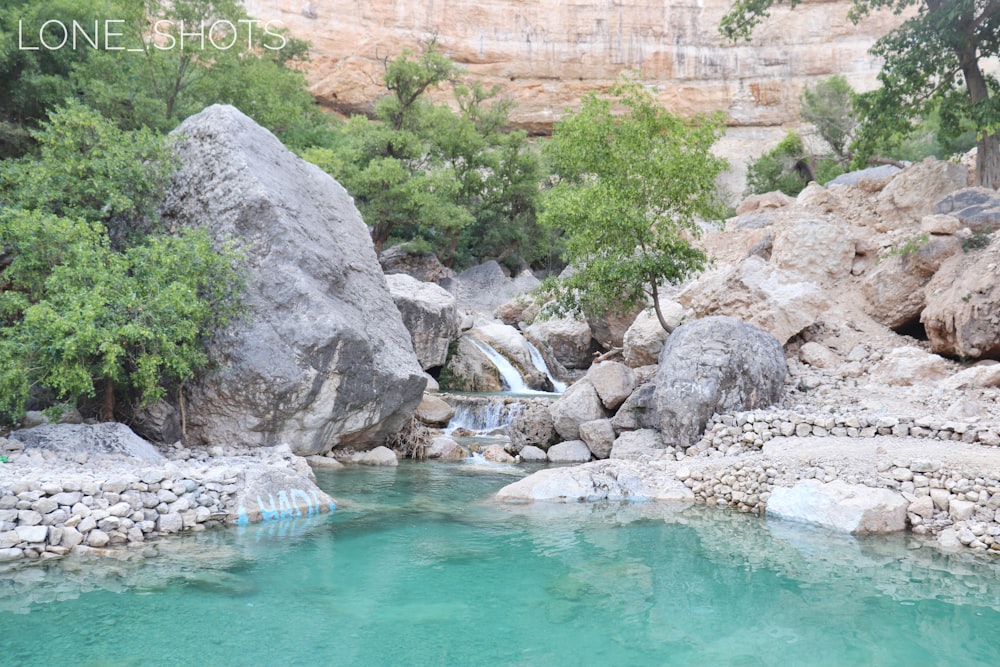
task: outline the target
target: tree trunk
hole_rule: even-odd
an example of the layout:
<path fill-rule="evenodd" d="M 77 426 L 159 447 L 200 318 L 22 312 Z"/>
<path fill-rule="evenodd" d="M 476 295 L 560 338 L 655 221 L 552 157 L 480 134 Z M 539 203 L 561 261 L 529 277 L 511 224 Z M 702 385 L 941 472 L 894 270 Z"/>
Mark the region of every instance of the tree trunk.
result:
<path fill-rule="evenodd" d="M 101 406 L 99 413 L 99 417 L 102 422 L 110 422 L 115 421 L 114 413 L 115 409 L 114 382 L 109 378 L 104 379 L 104 385 Z"/>
<path fill-rule="evenodd" d="M 661 310 L 659 298 L 658 286 L 655 277 L 650 281 L 652 287 L 651 292 L 655 312 L 658 320 L 661 326 L 665 331 L 669 331 L 668 325 L 666 323 Z"/>
<path fill-rule="evenodd" d="M 987 135 L 982 133 L 977 142 L 976 179 L 980 186 L 996 189 L 1000 186 L 1000 141 L 996 133 Z M 970 102 L 973 107 L 989 99 L 989 91 L 986 80 L 979 65 L 977 52 L 974 46 L 974 42 L 970 40 L 971 47 L 955 48 L 967 87 Z"/>
<path fill-rule="evenodd" d="M 987 187 L 995 190 L 1000 188 L 1000 139 L 997 134 L 982 135 L 977 142 L 976 176 L 978 184 L 983 187 Z"/>

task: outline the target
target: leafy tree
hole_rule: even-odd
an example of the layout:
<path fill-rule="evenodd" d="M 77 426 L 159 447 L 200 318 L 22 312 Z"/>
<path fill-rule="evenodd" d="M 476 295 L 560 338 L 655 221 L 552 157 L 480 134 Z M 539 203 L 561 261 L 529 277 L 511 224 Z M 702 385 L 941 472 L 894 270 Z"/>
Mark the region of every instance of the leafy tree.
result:
<path fill-rule="evenodd" d="M 98 223 L 9 208 L 0 215 L 0 247 L 6 260 L 0 275 L 0 411 L 8 419 L 18 418 L 32 389 L 50 389 L 58 399 L 71 401 L 100 394 L 102 419 L 114 418 L 116 387 L 138 402 L 147 403 L 162 397 L 168 388 L 189 379 L 209 363 L 202 344 L 215 326 L 222 326 L 237 313 L 241 280 L 232 265 L 233 254 L 214 252 L 207 232 L 192 229 L 178 236 L 153 236 L 121 253 L 113 251 L 105 229 Z"/>
<path fill-rule="evenodd" d="M 719 115 L 687 121 L 672 115 L 645 90 L 633 82 L 623 82 L 612 88 L 613 100 L 588 94 L 580 111 L 559 122 L 545 151 L 561 180 L 544 195 L 542 223 L 563 231 L 566 248 L 564 257 L 576 270 L 557 287 L 556 311 L 578 310 L 586 314 L 627 311 L 650 296 L 661 324 L 666 328 L 659 304 L 659 284 L 664 281 L 678 281 L 704 266 L 707 257 L 691 241 L 699 232 L 698 220 L 714 218 L 721 213 L 715 180 L 726 167 L 726 162 L 709 151 L 724 129 Z M 617 104 L 626 109 L 622 116 L 613 112 Z"/>
<path fill-rule="evenodd" d="M 806 87 L 801 96 L 802 106 L 801 116 L 803 120 L 812 124 L 821 138 L 828 144 L 837 158 L 845 165 L 851 160 L 849 148 L 857 123 L 852 110 L 854 94 L 852 87 L 842 75 L 834 75 L 817 83 L 814 88 Z"/>
<path fill-rule="evenodd" d="M 858 107 L 861 121 L 856 142 L 856 159 L 865 159 L 871 156 L 881 137 L 895 133 L 906 134 L 913 126 L 914 120 L 938 105 L 945 134 L 960 133 L 962 118 L 971 120 L 977 133 L 977 180 L 982 185 L 995 188 L 1000 186 L 1000 106 L 997 102 L 997 79 L 983 70 L 984 61 L 1000 55 L 1000 3 L 986 0 L 854 0 L 848 17 L 856 21 L 872 11 L 885 8 L 898 12 L 915 7 L 916 13 L 875 43 L 871 53 L 883 59 L 879 89 L 859 96 Z M 769 9 L 785 0 L 737 0 L 719 28 L 729 38 L 749 37 L 754 27 L 769 15 Z M 787 0 L 788 5 L 794 7 L 802 0 Z"/>
<path fill-rule="evenodd" d="M 147 128 L 160 132 L 170 131 L 182 119 L 212 103 L 231 103 L 293 145 L 303 147 L 331 122 L 318 108 L 306 88 L 304 75 L 294 66 L 307 57 L 307 44 L 269 26 L 253 22 L 239 0 L 45 0 L 41 2 L 22 0 L 0 0 L 0 24 L 0 157 L 19 156 L 33 147 L 30 134 L 55 106 L 72 97 L 97 110 L 124 130 Z M 54 17 L 65 26 L 76 20 L 86 27 L 110 18 L 125 21 L 114 28 L 123 34 L 114 44 L 135 51 L 109 50 L 82 44 L 77 48 L 23 50 L 16 48 L 18 19 L 32 31 Z M 216 43 L 189 35 L 202 31 L 213 36 Z M 181 48 L 181 26 L 189 34 Z M 47 41 L 58 43 L 58 33 Z M 61 30 L 55 23 L 48 32 Z"/>
<path fill-rule="evenodd" d="M 439 258 L 448 265 L 490 255 L 501 261 L 515 254 L 532 260 L 541 246 L 535 216 L 539 172 L 538 157 L 527 144 L 525 133 L 505 131 L 510 103 L 495 98 L 498 91 L 460 82 L 460 73 L 431 40 L 419 55 L 408 51 L 386 62 L 385 83 L 388 94 L 376 103 L 374 119 L 356 116 L 345 125 L 340 148 L 317 147 L 303 152 L 303 156 L 336 177 L 350 191 L 370 228 L 378 252 L 388 243 L 419 240 L 432 247 Z M 458 111 L 427 99 L 427 91 L 447 84 L 455 86 Z"/>
<path fill-rule="evenodd" d="M 71 100 L 64 107 L 56 107 L 39 129 L 31 133 L 39 146 L 38 156 L 0 163 L 0 203 L 21 208 L 43 210 L 57 215 L 102 222 L 106 225 L 116 248 L 123 247 L 129 238 L 152 231 L 156 227 L 158 203 L 169 178 L 171 167 L 167 146 L 161 137 L 148 130 L 122 131 L 96 111 Z"/>
<path fill-rule="evenodd" d="M 806 150 L 801 137 L 796 131 L 789 131 L 781 142 L 774 148 L 748 163 L 747 178 L 747 193 L 758 194 L 777 191 L 795 197 L 811 180 L 806 165 Z"/>

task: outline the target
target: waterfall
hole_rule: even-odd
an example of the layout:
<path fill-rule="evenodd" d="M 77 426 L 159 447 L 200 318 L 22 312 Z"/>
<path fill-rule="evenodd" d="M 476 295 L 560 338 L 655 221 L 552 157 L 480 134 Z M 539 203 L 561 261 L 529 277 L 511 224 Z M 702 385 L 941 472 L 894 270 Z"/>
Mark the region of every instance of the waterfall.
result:
<path fill-rule="evenodd" d="M 508 391 L 512 393 L 534 393 L 534 390 L 530 389 L 519 372 L 507 358 L 486 342 L 473 338 L 473 342 L 487 357 L 496 367 L 500 373 L 502 381 Z"/>
<path fill-rule="evenodd" d="M 508 400 L 501 396 L 476 397 L 472 396 L 450 395 L 446 398 L 456 412 L 445 429 L 448 434 L 459 428 L 475 432 L 486 433 L 503 427 L 509 424 L 523 409 L 523 403 Z"/>
<path fill-rule="evenodd" d="M 567 387 L 565 383 L 556 379 L 551 372 L 541 352 L 531 341 L 526 339 L 525 341 L 528 347 L 532 362 L 536 369 L 544 373 L 552 384 L 554 393 L 560 394 L 564 392 Z"/>

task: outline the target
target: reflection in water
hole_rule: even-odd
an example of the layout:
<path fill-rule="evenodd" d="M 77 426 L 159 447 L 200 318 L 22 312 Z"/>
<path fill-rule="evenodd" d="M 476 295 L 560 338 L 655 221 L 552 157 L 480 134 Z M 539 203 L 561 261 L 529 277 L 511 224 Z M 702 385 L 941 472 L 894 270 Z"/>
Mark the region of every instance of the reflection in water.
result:
<path fill-rule="evenodd" d="M 96 561 L 75 559 L 43 566 L 10 568 L 0 578 L 0 652 L 11 664 L 30 663 L 44 645 L 48 662 L 162 663 L 237 664 L 272 662 L 283 664 L 585 664 L 680 665 L 693 664 L 997 664 L 1000 660 L 1000 565 L 965 554 L 945 554 L 907 536 L 861 539 L 704 507 L 669 503 L 508 505 L 494 502 L 490 495 L 520 472 L 507 468 L 453 464 L 415 464 L 392 469 L 345 470 L 320 475 L 320 484 L 338 500 L 338 510 L 328 517 L 199 534 L 157 543 L 154 557 Z"/>

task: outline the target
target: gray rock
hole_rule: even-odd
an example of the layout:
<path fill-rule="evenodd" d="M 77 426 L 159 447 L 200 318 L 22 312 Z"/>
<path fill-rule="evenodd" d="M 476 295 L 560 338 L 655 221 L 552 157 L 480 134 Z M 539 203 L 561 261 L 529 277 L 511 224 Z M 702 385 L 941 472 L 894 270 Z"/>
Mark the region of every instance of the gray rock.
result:
<path fill-rule="evenodd" d="M 624 431 L 640 429 L 653 429 L 659 427 L 659 421 L 656 410 L 656 387 L 655 382 L 648 382 L 639 386 L 620 407 L 612 419 L 612 426 L 619 431 Z"/>
<path fill-rule="evenodd" d="M 449 346 L 459 333 L 456 303 L 454 296 L 436 284 L 420 281 L 406 274 L 386 275 L 387 285 L 394 302 L 410 335 L 415 353 L 423 370 L 442 366 L 446 363 Z"/>
<path fill-rule="evenodd" d="M 949 194 L 967 186 L 968 173 L 964 166 L 933 158 L 928 158 L 923 161 L 909 166 L 894 176 L 878 195 L 876 210 L 882 219 L 875 227 L 879 231 L 903 227 L 919 220 L 925 215 L 935 212 L 944 213 L 949 211 L 935 210 L 935 205 Z"/>
<path fill-rule="evenodd" d="M 613 444 L 615 440 L 615 433 L 610 419 L 600 419 L 582 423 L 579 427 L 580 439 L 584 441 L 596 459 L 607 459 L 611 453 Z"/>
<path fill-rule="evenodd" d="M 419 403 L 425 383 L 408 334 L 390 296 L 367 229 L 348 193 L 329 176 L 284 148 L 275 137 L 231 106 L 214 105 L 191 117 L 176 129 L 179 166 L 162 207 L 163 222 L 170 227 L 205 226 L 217 243 L 235 242 L 247 254 L 248 286 L 243 299 L 248 313 L 215 338 L 208 352 L 221 371 L 188 386 L 187 433 L 195 443 L 240 443 L 259 446 L 289 441 L 299 455 L 319 454 L 339 446 L 370 446 L 401 427 Z"/>
<path fill-rule="evenodd" d="M 584 422 L 606 418 L 608 415 L 593 385 L 586 379 L 581 379 L 569 387 L 562 396 L 550 405 L 549 410 L 552 416 L 555 429 L 559 436 L 566 440 L 579 440 L 579 425 Z"/>
<path fill-rule="evenodd" d="M 446 364 L 439 377 L 440 387 L 445 390 L 475 392 L 502 392 L 503 386 L 498 369 L 475 343 L 472 336 L 466 334 L 461 336 L 453 347 Z"/>
<path fill-rule="evenodd" d="M 15 530 L 20 541 L 30 543 L 43 543 L 46 541 L 49 529 L 49 526 L 22 526 L 17 527 Z"/>
<path fill-rule="evenodd" d="M 469 456 L 468 452 L 455 440 L 447 436 L 436 436 L 432 441 L 425 454 L 428 459 L 455 460 L 465 459 Z"/>
<path fill-rule="evenodd" d="M 884 533 L 902 531 L 906 528 L 908 502 L 902 494 L 886 489 L 877 489 L 838 480 L 828 483 L 823 483 L 813 478 L 796 483 L 793 487 L 774 487 L 767 504 L 767 515 L 784 519 L 826 527 L 836 531 L 859 534 L 868 533 Z"/>
<path fill-rule="evenodd" d="M 394 466 L 398 465 L 398 459 L 395 453 L 390 449 L 384 446 L 380 446 L 368 451 L 364 452 L 356 456 L 352 461 L 361 465 L 378 466 Z"/>
<path fill-rule="evenodd" d="M 1000 197 L 993 189 L 978 187 L 961 189 L 946 196 L 935 205 L 934 212 L 938 214 L 946 214 L 958 219 L 960 225 L 975 231 L 992 231 L 1000 229 Z"/>
<path fill-rule="evenodd" d="M 64 453 L 80 453 L 99 456 L 106 455 L 115 455 L 128 457 L 151 463 L 161 462 L 165 459 L 151 444 L 138 436 L 126 425 L 119 423 L 102 423 L 92 425 L 50 424 L 14 431 L 10 437 L 21 441 L 27 449 L 36 449 L 54 451 Z"/>
<path fill-rule="evenodd" d="M 555 463 L 579 463 L 586 462 L 591 460 L 591 451 L 585 442 L 581 440 L 573 440 L 555 444 L 550 447 L 547 453 L 549 461 Z"/>
<path fill-rule="evenodd" d="M 534 322 L 525 333 L 533 340 L 537 341 L 539 346 L 549 351 L 558 363 L 568 369 L 584 369 L 589 367 L 592 361 L 592 353 L 594 346 L 591 328 L 587 322 L 568 318 L 552 318 Z"/>
<path fill-rule="evenodd" d="M 452 277 L 456 274 L 452 269 L 445 267 L 433 253 L 413 253 L 408 251 L 404 245 L 395 245 L 389 248 L 384 249 L 379 257 L 379 261 L 386 276 L 398 274 L 405 274 L 419 281 L 433 283 L 443 279 Z"/>
<path fill-rule="evenodd" d="M 655 429 L 640 429 L 640 430 L 622 432 L 613 442 L 610 458 L 620 460 L 642 461 L 659 458 L 664 448 L 663 438 Z"/>
<path fill-rule="evenodd" d="M 658 356 L 669 335 L 668 331 L 663 328 L 654 312 L 650 310 L 645 310 L 638 315 L 625 334 L 623 341 L 623 356 L 626 364 L 632 367 L 637 367 L 657 363 Z M 666 310 L 665 316 L 675 329 L 683 319 L 685 312 L 683 306 L 674 302 L 661 303 L 661 310 Z"/>
<path fill-rule="evenodd" d="M 444 426 L 454 416 L 455 410 L 450 405 L 437 395 L 428 394 L 424 394 L 423 398 L 417 408 L 415 415 L 422 422 L 429 425 Z"/>
<path fill-rule="evenodd" d="M 483 264 L 469 268 L 452 278 L 444 278 L 439 281 L 440 285 L 455 295 L 460 309 L 484 312 L 491 312 L 501 305 L 519 295 L 529 292 L 539 285 L 540 281 L 526 270 L 514 278 L 509 278 L 497 262 L 492 260 Z"/>
<path fill-rule="evenodd" d="M 520 454 L 523 462 L 544 462 L 548 460 L 547 452 L 537 447 L 531 445 L 527 445 L 521 449 Z"/>
<path fill-rule="evenodd" d="M 585 377 L 593 385 L 605 408 L 613 410 L 619 407 L 633 392 L 636 384 L 634 371 L 626 365 L 615 361 L 604 361 L 592 366 Z"/>
<path fill-rule="evenodd" d="M 87 536 L 87 545 L 91 547 L 99 548 L 107 546 L 110 541 L 110 536 L 102 530 L 96 529 L 89 532 Z"/>
<path fill-rule="evenodd" d="M 868 168 L 845 173 L 840 175 L 824 184 L 826 187 L 833 186 L 851 186 L 859 184 L 862 180 L 878 180 L 888 178 L 901 171 L 900 168 L 894 165 L 881 165 L 874 167 Z"/>
<path fill-rule="evenodd" d="M 661 352 L 659 369 L 656 380 L 655 403 L 659 427 L 665 444 L 687 447 L 697 441 L 704 429 L 708 419 L 715 413 L 723 414 L 760 408 L 773 404 L 780 398 L 787 370 L 785 356 L 780 342 L 770 334 L 729 316 L 714 316 L 684 324 L 673 332 Z"/>
<path fill-rule="evenodd" d="M 511 502 L 540 501 L 572 502 L 610 500 L 660 500 L 693 502 L 694 494 L 673 476 L 632 461 L 617 461 L 605 460 L 571 467 L 551 468 L 539 471 L 501 489 L 496 496 L 498 500 Z"/>
<path fill-rule="evenodd" d="M 548 449 L 558 438 L 548 403 L 533 401 L 525 404 L 522 410 L 505 429 L 506 434 L 510 438 L 512 447 L 516 452 L 520 452 L 527 446 L 537 447 L 543 451 Z"/>
<path fill-rule="evenodd" d="M 228 520 L 239 525 L 258 522 L 268 522 L 301 517 L 314 516 L 334 510 L 333 498 L 317 487 L 309 469 L 304 472 L 291 468 L 284 469 L 271 465 L 251 464 L 246 466 L 237 480 L 232 507 L 228 512 Z M 158 521 L 162 521 L 168 515 L 161 515 Z"/>
<path fill-rule="evenodd" d="M 313 469 L 320 470 L 330 470 L 344 468 L 343 464 L 334 458 L 328 456 L 310 455 L 312 456 L 305 457 L 308 463 Z"/>

